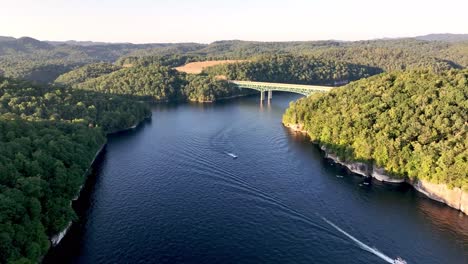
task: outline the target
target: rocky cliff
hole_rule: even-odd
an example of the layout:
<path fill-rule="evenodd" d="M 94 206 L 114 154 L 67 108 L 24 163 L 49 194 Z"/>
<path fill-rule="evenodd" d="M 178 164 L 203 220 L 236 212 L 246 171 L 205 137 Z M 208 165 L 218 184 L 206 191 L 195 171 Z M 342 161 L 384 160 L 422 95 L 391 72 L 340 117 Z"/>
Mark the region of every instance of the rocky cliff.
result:
<path fill-rule="evenodd" d="M 411 180 L 407 178 L 396 178 L 386 173 L 384 169 L 361 162 L 344 161 L 332 153 L 329 152 L 324 146 L 320 146 L 325 153 L 325 157 L 330 159 L 337 163 L 342 165 L 352 172 L 359 175 L 367 177 L 372 177 L 379 181 L 393 183 L 408 183 L 414 187 L 418 191 L 424 194 L 429 198 L 446 204 L 451 207 L 461 211 L 466 214 L 468 214 L 468 193 L 460 188 L 454 188 L 450 189 L 446 184 L 437 184 L 422 180 Z M 307 133 L 301 124 L 283 124 L 295 132 L 307 134 Z"/>

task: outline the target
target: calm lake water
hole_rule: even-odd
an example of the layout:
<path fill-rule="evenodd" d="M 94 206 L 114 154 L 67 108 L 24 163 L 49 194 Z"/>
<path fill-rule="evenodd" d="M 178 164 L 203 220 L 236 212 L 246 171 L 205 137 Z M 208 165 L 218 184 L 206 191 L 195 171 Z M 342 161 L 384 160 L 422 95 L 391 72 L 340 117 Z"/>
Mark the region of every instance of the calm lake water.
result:
<path fill-rule="evenodd" d="M 259 105 L 259 98 L 254 96 L 213 104 L 160 105 L 154 107 L 152 119 L 134 130 L 111 136 L 107 148 L 96 164 L 79 201 L 74 205 L 80 217 L 59 246 L 50 251 L 44 263 L 345 263 L 388 263 L 390 258 L 402 257 L 410 263 L 440 263 L 445 264 L 468 263 L 468 217 L 448 207 L 425 198 L 408 186 L 395 186 L 373 182 L 368 186 L 362 185 L 363 178 L 348 174 L 341 168 L 324 159 L 321 151 L 304 137 L 284 128 L 281 123 L 282 114 L 290 101 L 296 100 L 300 96 L 286 93 L 275 93 L 271 104 Z M 226 153 L 233 153 L 239 157 L 234 159 Z M 353 236 L 354 240 L 342 232 Z"/>

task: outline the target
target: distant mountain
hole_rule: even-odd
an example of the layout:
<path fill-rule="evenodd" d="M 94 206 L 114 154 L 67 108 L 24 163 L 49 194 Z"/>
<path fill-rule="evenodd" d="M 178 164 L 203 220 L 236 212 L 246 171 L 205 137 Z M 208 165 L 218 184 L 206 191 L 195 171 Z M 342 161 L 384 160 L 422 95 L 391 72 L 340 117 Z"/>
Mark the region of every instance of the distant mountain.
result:
<path fill-rule="evenodd" d="M 53 45 L 62 45 L 64 44 L 78 46 L 86 46 L 104 45 L 108 45 L 117 44 L 115 43 L 103 42 L 85 41 L 81 41 L 69 40 L 67 41 L 44 41 L 46 42 Z M 127 44 L 131 44 L 129 43 L 124 43 Z"/>
<path fill-rule="evenodd" d="M 415 37 L 415 39 L 429 41 L 436 41 L 453 42 L 468 41 L 468 34 L 455 34 L 445 33 L 443 34 L 431 34 L 420 36 Z"/>
<path fill-rule="evenodd" d="M 6 41 L 10 41 L 15 40 L 15 38 L 6 36 L 0 36 L 0 42 Z"/>
<path fill-rule="evenodd" d="M 143 44 L 121 43 L 112 43 L 85 41 L 42 41 L 28 37 L 17 38 L 0 36 L 0 72 L 7 77 L 17 78 L 46 83 L 52 82 L 61 74 L 86 64 L 102 62 L 114 63 L 121 58 L 132 58 L 137 61 L 139 57 L 146 57 L 151 56 L 172 58 L 177 61 L 177 56 L 189 56 L 210 59 L 244 59 L 262 55 L 277 54 L 298 54 L 314 56 L 326 60 L 332 60 L 377 67 L 386 71 L 399 70 L 418 67 L 427 67 L 439 70 L 468 67 L 468 34 L 434 34 L 413 38 L 405 38 L 382 40 L 348 41 L 337 41 L 333 40 L 315 41 L 265 42 L 233 40 L 216 41 L 210 44 L 188 43 L 155 43 Z"/>
<path fill-rule="evenodd" d="M 62 45 L 67 44 L 65 45 L 80 46 L 86 47 L 93 46 L 97 46 L 116 45 L 135 45 L 129 42 L 116 43 L 114 42 L 106 42 L 86 41 L 71 40 L 61 41 L 52 41 L 46 40 L 43 42 L 46 42 L 55 46 L 60 45 Z"/>

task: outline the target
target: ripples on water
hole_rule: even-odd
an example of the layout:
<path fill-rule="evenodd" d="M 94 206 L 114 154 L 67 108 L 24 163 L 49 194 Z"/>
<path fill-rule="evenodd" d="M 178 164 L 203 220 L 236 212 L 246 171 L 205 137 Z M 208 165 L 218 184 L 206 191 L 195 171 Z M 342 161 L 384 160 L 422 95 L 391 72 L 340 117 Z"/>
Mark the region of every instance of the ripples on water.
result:
<path fill-rule="evenodd" d="M 80 215 L 80 220 L 57 248 L 51 251 L 44 262 L 77 263 L 384 263 L 389 260 L 366 251 L 383 252 L 392 258 L 400 255 L 411 263 L 468 263 L 468 219 L 454 210 L 424 198 L 407 186 L 396 186 L 373 183 L 369 186 L 359 186 L 363 179 L 346 173 L 343 169 L 323 159 L 322 153 L 301 135 L 290 132 L 281 125 L 281 117 L 289 102 L 299 97 L 289 94 L 275 94 L 272 104 L 259 107 L 258 98 L 252 97 L 211 105 L 155 106 L 152 120 L 133 131 L 111 137 L 105 154 L 95 167 L 96 173 L 89 181 L 80 200 L 75 206 Z M 337 229 L 333 225 L 343 230 L 371 250 L 367 249 Z M 237 154 L 237 159 L 227 156 L 226 152 Z"/>

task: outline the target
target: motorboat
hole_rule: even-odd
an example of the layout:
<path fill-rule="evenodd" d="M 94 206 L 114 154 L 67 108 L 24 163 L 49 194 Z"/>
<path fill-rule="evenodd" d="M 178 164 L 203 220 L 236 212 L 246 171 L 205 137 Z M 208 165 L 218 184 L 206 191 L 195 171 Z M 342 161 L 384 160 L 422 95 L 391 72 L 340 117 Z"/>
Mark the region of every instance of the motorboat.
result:
<path fill-rule="evenodd" d="M 238 157 L 238 156 L 232 153 L 226 152 L 226 154 L 230 156 L 234 159 L 237 159 Z"/>
<path fill-rule="evenodd" d="M 393 264 L 407 264 L 407 262 L 400 257 L 398 257 L 394 260 Z"/>

